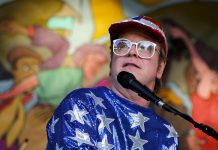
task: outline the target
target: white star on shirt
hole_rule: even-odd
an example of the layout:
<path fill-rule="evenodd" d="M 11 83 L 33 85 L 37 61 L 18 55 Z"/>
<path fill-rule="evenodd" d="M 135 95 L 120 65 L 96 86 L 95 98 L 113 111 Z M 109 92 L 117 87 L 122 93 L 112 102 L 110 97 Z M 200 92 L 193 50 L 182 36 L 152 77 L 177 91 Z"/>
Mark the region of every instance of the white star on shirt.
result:
<path fill-rule="evenodd" d="M 90 90 L 90 93 L 86 93 L 86 95 L 92 97 L 95 103 L 95 106 L 99 105 L 100 106 L 104 108 L 105 109 L 107 108 L 103 105 L 103 101 L 105 101 L 100 97 L 95 96 Z"/>
<path fill-rule="evenodd" d="M 59 118 L 55 119 L 54 120 L 54 115 L 52 118 L 51 129 L 51 133 L 55 133 L 55 128 L 54 127 L 59 120 Z"/>
<path fill-rule="evenodd" d="M 174 142 L 178 145 L 178 137 L 177 139 L 178 135 L 174 128 L 170 125 L 164 124 L 164 125 L 169 131 L 169 135 L 168 133 L 167 138 L 169 138 L 173 137 L 174 138 Z"/>
<path fill-rule="evenodd" d="M 99 134 L 104 128 L 105 126 L 111 134 L 111 130 L 110 129 L 109 124 L 115 120 L 111 118 L 107 118 L 103 112 L 103 115 L 98 114 L 97 116 L 98 120 L 99 118 L 101 122 L 100 123 L 98 127 Z"/>
<path fill-rule="evenodd" d="M 84 144 L 93 145 L 90 140 L 90 137 L 88 133 L 84 133 L 80 131 L 80 130 L 76 128 L 75 130 L 76 134 L 76 136 L 74 137 L 69 137 L 69 138 L 78 142 L 78 146 L 79 146 L 84 143 Z"/>
<path fill-rule="evenodd" d="M 143 132 L 145 132 L 145 130 L 144 123 L 148 121 L 150 119 L 148 118 L 143 116 L 142 113 L 138 112 L 138 114 L 130 113 L 129 114 L 133 120 L 133 122 L 131 126 L 131 128 L 133 128 L 137 126 L 140 126 Z"/>
<path fill-rule="evenodd" d="M 149 141 L 141 139 L 139 133 L 139 132 L 137 129 L 136 136 L 135 137 L 131 135 L 128 135 L 131 140 L 132 140 L 133 144 L 131 150 L 140 149 L 138 150 L 143 150 L 143 145 L 147 143 Z"/>
<path fill-rule="evenodd" d="M 64 147 L 60 147 L 60 149 L 57 142 L 56 144 L 56 150 L 62 150 L 63 148 Z"/>
<path fill-rule="evenodd" d="M 172 145 L 168 148 L 167 146 L 163 145 L 162 144 L 162 149 L 165 150 L 176 150 L 176 145 L 174 144 Z"/>
<path fill-rule="evenodd" d="M 108 143 L 108 140 L 107 135 L 104 135 L 103 140 L 102 138 L 102 142 L 98 142 L 97 144 L 97 148 L 101 150 L 109 150 L 113 148 L 115 146 L 113 145 Z"/>
<path fill-rule="evenodd" d="M 63 115 L 69 114 L 71 117 L 70 122 L 73 122 L 75 120 L 82 124 L 84 124 L 83 116 L 87 114 L 88 114 L 88 112 L 84 110 L 80 110 L 77 105 L 74 105 L 73 110 L 69 110 Z"/>

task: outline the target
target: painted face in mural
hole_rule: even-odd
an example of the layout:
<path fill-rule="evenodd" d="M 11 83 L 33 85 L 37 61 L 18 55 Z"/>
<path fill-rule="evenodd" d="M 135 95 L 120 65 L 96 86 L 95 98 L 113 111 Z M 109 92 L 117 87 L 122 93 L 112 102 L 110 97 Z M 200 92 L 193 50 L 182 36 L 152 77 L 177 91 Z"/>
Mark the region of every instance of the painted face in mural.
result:
<path fill-rule="evenodd" d="M 85 81 L 89 81 L 95 78 L 96 74 L 99 72 L 102 67 L 102 66 L 108 62 L 108 55 L 106 46 L 94 43 L 90 43 L 86 44 L 77 49 L 77 50 L 74 55 L 72 60 L 70 66 L 74 67 L 78 67 L 82 69 L 85 77 Z"/>
<path fill-rule="evenodd" d="M 207 99 L 211 93 L 218 93 L 218 74 L 214 71 L 205 71 L 203 76 L 202 74 L 197 71 L 193 64 L 191 63 L 188 67 L 187 69 L 186 76 L 188 87 L 189 94 L 193 94 L 194 92 L 198 92 L 199 95 L 204 98 Z M 208 94 L 205 94 L 206 93 Z"/>
<path fill-rule="evenodd" d="M 105 64 L 107 61 L 107 57 L 106 55 L 102 55 L 97 53 L 96 54 L 92 53 L 94 54 L 89 54 L 83 62 L 82 67 L 83 68 L 86 80 L 92 80 L 99 71 L 103 64 Z"/>
<path fill-rule="evenodd" d="M 32 49 L 28 47 L 23 46 L 19 46 L 11 49 L 8 54 L 8 60 L 12 67 L 12 71 L 14 78 L 15 84 L 19 84 L 21 81 L 30 76 L 36 74 L 39 70 L 39 65 L 40 65 L 42 61 L 40 56 Z"/>
<path fill-rule="evenodd" d="M 15 81 L 16 84 L 17 82 L 17 84 L 26 78 L 37 73 L 39 70 L 40 60 L 34 59 L 36 58 L 27 57 L 24 57 L 20 58 L 20 59 L 16 61 L 15 66 L 13 72 L 14 77 Z"/>

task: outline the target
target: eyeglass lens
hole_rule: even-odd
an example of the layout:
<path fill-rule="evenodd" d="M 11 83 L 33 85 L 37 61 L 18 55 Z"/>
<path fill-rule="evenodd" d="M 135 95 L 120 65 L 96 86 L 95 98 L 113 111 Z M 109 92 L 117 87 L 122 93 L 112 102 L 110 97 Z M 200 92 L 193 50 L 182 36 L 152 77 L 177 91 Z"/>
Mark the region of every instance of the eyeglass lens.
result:
<path fill-rule="evenodd" d="M 135 43 L 125 39 L 116 39 L 118 40 L 114 40 L 113 46 L 113 50 L 116 55 L 123 56 L 129 53 L 130 50 L 132 45 L 135 44 L 136 46 L 138 55 L 143 58 L 151 58 L 153 55 L 155 51 L 155 48 L 156 44 L 152 42 L 148 41 L 141 41 L 137 43 Z"/>

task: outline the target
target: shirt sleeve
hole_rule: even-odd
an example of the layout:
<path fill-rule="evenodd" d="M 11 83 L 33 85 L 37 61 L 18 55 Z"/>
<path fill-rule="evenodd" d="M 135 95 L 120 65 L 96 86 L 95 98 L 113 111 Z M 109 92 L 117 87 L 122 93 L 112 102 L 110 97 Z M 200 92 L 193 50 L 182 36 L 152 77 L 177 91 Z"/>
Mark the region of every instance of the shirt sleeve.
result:
<path fill-rule="evenodd" d="M 90 147 L 94 147 L 98 132 L 96 122 L 96 116 L 93 103 L 86 98 L 86 96 L 85 92 L 81 92 L 80 90 L 76 90 L 71 93 L 66 97 L 55 111 L 53 115 L 49 121 L 46 128 L 47 132 L 47 139 L 48 141 L 46 150 L 61 149 L 93 149 Z"/>

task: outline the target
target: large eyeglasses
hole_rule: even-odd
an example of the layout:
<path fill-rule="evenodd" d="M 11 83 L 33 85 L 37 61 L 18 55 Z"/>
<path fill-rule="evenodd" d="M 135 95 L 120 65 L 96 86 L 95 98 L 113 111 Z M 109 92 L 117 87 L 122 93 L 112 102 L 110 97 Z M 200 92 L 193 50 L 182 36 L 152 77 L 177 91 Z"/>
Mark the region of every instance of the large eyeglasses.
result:
<path fill-rule="evenodd" d="M 136 48 L 138 56 L 142 58 L 147 59 L 151 58 L 155 54 L 156 48 L 156 44 L 150 41 L 146 41 L 132 42 L 126 39 L 115 39 L 117 40 L 113 40 L 113 50 L 114 54 L 118 55 L 119 56 L 124 56 L 128 54 L 130 52 L 132 45 L 136 45 Z M 157 49 L 158 53 L 160 52 Z"/>

